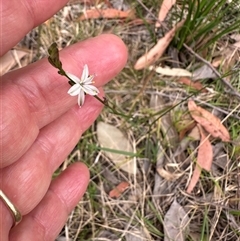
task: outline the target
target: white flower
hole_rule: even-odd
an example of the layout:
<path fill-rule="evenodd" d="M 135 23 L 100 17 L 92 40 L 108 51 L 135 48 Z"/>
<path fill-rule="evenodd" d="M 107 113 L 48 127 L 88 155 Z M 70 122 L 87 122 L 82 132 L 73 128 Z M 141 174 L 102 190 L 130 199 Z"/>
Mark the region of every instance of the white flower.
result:
<path fill-rule="evenodd" d="M 72 96 L 74 96 L 78 95 L 78 104 L 80 107 L 84 104 L 85 98 L 85 94 L 88 94 L 93 96 L 99 94 L 99 90 L 94 86 L 92 85 L 93 83 L 94 75 L 89 75 L 88 65 L 85 65 L 84 66 L 81 78 L 80 79 L 76 76 L 70 73 L 66 72 L 66 74 L 75 84 L 68 90 L 68 94 Z"/>

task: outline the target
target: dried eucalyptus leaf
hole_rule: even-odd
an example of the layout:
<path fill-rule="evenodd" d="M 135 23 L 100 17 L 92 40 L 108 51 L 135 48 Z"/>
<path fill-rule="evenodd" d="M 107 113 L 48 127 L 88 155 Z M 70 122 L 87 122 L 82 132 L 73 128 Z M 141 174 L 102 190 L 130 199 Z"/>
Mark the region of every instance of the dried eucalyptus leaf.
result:
<path fill-rule="evenodd" d="M 175 200 L 174 200 L 166 214 L 164 218 L 164 241 L 185 241 L 188 232 L 188 228 L 189 218 L 186 213 L 182 206 Z"/>
<path fill-rule="evenodd" d="M 126 153 L 130 153 L 134 154 L 133 148 L 131 144 L 121 131 L 117 128 L 111 125 L 101 122 L 100 121 L 97 125 L 97 134 L 98 140 L 100 144 L 103 148 L 105 148 L 109 149 L 109 151 L 103 150 L 104 154 L 109 157 L 114 164 L 119 168 L 131 174 L 136 174 L 137 171 L 136 160 L 130 156 L 127 156 L 123 154 Z"/>

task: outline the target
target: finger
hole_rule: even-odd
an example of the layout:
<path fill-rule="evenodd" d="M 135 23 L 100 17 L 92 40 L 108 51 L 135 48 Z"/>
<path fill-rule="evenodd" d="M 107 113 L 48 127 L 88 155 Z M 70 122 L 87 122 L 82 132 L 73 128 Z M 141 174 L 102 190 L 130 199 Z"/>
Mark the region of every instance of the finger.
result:
<path fill-rule="evenodd" d="M 79 163 L 75 163 L 67 168 L 64 172 L 53 181 L 48 191 L 42 200 L 39 204 L 34 210 L 24 217 L 22 221 L 19 225 L 12 229 L 10 233 L 10 241 L 23 241 L 28 240 L 43 241 L 41 240 L 50 241 L 55 240 L 55 239 L 61 230 L 68 216 L 72 209 L 76 206 L 80 199 L 83 195 L 87 187 L 89 179 L 89 174 L 88 170 L 85 165 Z"/>
<path fill-rule="evenodd" d="M 40 1 L 24 0 L 20 2 L 17 0 L 10 1 L 1 1 L 1 21 L 0 42 L 1 46 L 0 51 L 0 57 L 5 53 L 12 47 L 20 41 L 30 30 L 48 19 L 64 6 L 69 0 L 60 0 L 56 1 L 52 0 L 42 0 Z"/>
<path fill-rule="evenodd" d="M 54 171 L 63 161 L 74 147 L 82 134 L 85 131 L 98 115 L 103 105 L 92 96 L 87 96 L 88 102 L 81 109 L 76 106 L 52 123 L 42 129 L 37 139 L 25 155 L 17 162 L 1 170 L 0 171 L 0 175 L 2 179 L 1 183 L 4 191 L 9 198 L 16 206 L 23 215 L 29 213 L 38 204 L 45 194 L 48 189 Z M 12 226 L 10 213 L 9 212 L 4 214 L 8 221 L 8 225 Z M 1 208 L 1 202 L 0 204 L 0 210 Z"/>
<path fill-rule="evenodd" d="M 58 75 L 57 70 L 50 65 L 46 59 L 44 59 L 25 68 L 10 73 L 3 77 L 2 86 L 2 107 L 5 111 L 2 122 L 4 127 L 3 134 L 0 138 L 3 152 L 0 161 L 0 165 L 4 166 L 15 161 L 26 152 L 38 135 L 39 129 L 51 122 L 64 113 L 74 105 L 76 104 L 76 99 L 67 94 L 69 86 L 66 78 Z M 62 51 L 61 58 L 65 70 L 79 76 L 81 75 L 82 67 L 86 62 L 89 66 L 90 74 L 95 73 L 95 78 L 96 86 L 101 86 L 114 77 L 125 65 L 127 58 L 127 54 L 126 47 L 120 39 L 113 35 L 101 35 L 101 36 L 87 40 L 72 46 Z M 14 128 L 14 136 L 9 135 Z"/>

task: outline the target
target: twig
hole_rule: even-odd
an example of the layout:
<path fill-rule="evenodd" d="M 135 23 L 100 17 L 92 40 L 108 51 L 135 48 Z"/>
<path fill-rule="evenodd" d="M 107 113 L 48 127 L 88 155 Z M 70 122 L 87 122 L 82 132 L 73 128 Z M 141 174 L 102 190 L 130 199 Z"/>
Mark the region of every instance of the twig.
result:
<path fill-rule="evenodd" d="M 192 54 L 199 60 L 206 64 L 217 76 L 222 82 L 224 85 L 228 87 L 231 91 L 226 91 L 225 89 L 226 92 L 239 98 L 240 100 L 240 93 L 236 90 L 234 88 L 225 78 L 222 78 L 221 74 L 213 67 L 211 63 L 206 60 L 198 54 L 190 47 L 187 44 L 183 43 L 183 46 Z M 165 29 L 166 31 L 170 31 L 169 30 L 165 23 L 160 21 L 159 20 L 142 2 L 141 0 L 137 0 L 142 6 L 155 20 L 156 21 L 160 23 L 164 30 Z M 178 36 L 177 39 L 178 40 L 179 40 Z"/>
<path fill-rule="evenodd" d="M 207 65 L 219 78 L 223 83 L 223 84 L 227 86 L 231 91 L 225 91 L 227 92 L 238 97 L 239 99 L 240 97 L 240 93 L 235 90 L 229 82 L 230 81 L 228 81 L 224 78 L 222 78 L 221 74 L 213 67 L 211 63 L 206 60 L 198 54 L 192 50 L 189 46 L 184 43 L 183 46 L 198 59 Z"/>

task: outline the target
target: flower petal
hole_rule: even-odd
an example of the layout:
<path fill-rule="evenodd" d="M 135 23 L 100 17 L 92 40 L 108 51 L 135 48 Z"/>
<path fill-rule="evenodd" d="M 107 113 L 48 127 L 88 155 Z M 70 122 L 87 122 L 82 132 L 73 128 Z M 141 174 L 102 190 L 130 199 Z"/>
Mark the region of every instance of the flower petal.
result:
<path fill-rule="evenodd" d="M 78 104 L 80 107 L 84 104 L 85 98 L 85 94 L 83 90 L 81 88 L 78 96 Z"/>
<path fill-rule="evenodd" d="M 65 72 L 68 77 L 74 82 L 77 84 L 78 82 L 79 84 L 81 80 L 76 76 L 68 72 Z"/>
<path fill-rule="evenodd" d="M 87 64 L 85 64 L 83 70 L 81 78 L 81 83 L 84 83 L 85 81 L 85 79 L 87 79 L 89 75 L 89 72 Z"/>
<path fill-rule="evenodd" d="M 85 79 L 83 83 L 85 86 L 85 84 L 88 85 L 93 83 L 93 80 L 95 76 L 93 75 L 89 75 L 88 78 Z"/>
<path fill-rule="evenodd" d="M 86 94 L 93 95 L 97 95 L 99 92 L 99 90 L 97 89 L 98 88 L 92 85 L 85 85 L 81 88 L 83 88 L 83 90 Z"/>
<path fill-rule="evenodd" d="M 73 85 L 70 89 L 69 89 L 67 93 L 72 96 L 75 96 L 79 94 L 81 90 L 81 86 L 78 84 Z"/>

